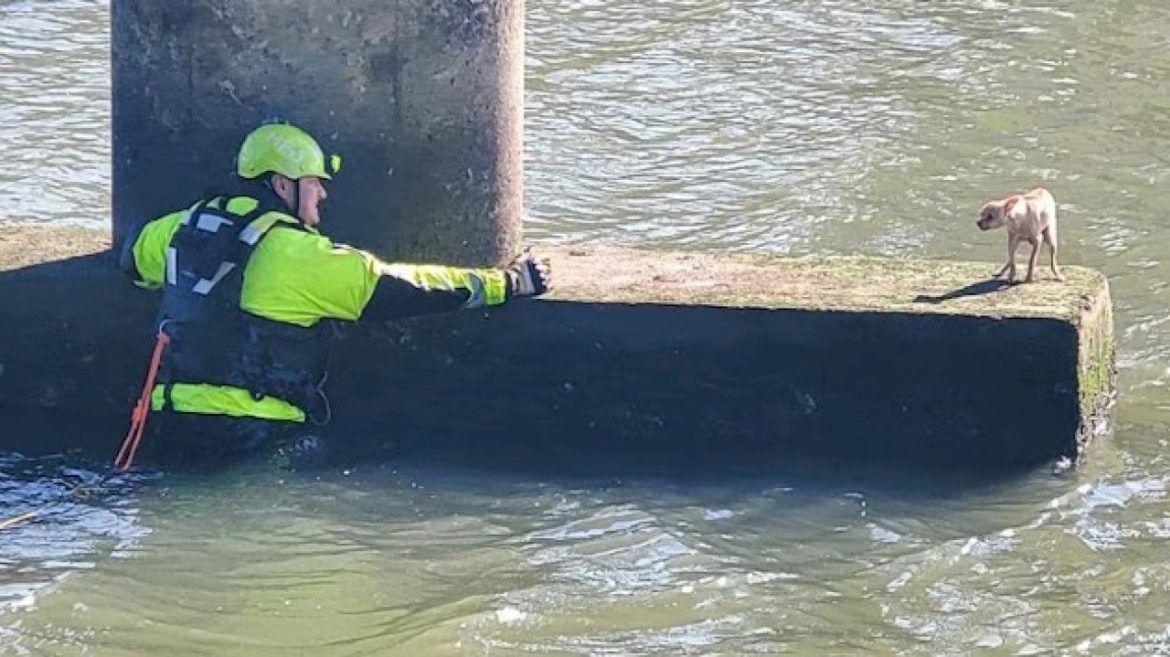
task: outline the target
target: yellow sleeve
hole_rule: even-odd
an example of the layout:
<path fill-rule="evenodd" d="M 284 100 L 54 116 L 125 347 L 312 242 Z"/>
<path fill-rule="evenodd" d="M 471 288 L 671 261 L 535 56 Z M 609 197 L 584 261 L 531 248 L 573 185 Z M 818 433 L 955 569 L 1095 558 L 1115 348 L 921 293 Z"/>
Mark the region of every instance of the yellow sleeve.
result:
<path fill-rule="evenodd" d="M 384 263 L 378 262 L 375 267 L 382 276 L 394 277 L 407 282 L 422 291 L 466 293 L 466 298 L 459 304 L 464 308 L 473 308 L 498 305 L 506 302 L 507 292 L 506 278 L 502 271 L 494 269 L 471 269 L 428 264 Z"/>
<path fill-rule="evenodd" d="M 244 311 L 272 320 L 308 327 L 324 319 L 356 320 L 361 319 L 380 320 L 502 304 L 507 300 L 507 283 L 504 271 L 492 269 L 469 269 L 428 265 L 386 264 L 367 252 L 335 244 L 321 235 L 299 229 L 276 226 L 269 231 L 254 251 L 245 270 L 242 284 L 240 306 Z"/>
<path fill-rule="evenodd" d="M 180 224 L 181 219 L 187 210 L 182 210 L 164 216 L 145 225 L 132 246 L 132 260 L 136 275 L 136 285 L 150 289 L 160 289 L 164 283 L 166 251 Z"/>

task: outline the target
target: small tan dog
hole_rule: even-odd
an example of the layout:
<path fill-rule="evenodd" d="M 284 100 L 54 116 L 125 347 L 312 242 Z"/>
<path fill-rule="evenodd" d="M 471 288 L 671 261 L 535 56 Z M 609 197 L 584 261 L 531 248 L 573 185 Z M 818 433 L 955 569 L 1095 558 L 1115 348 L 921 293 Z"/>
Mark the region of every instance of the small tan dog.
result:
<path fill-rule="evenodd" d="M 1025 282 L 1034 282 L 1034 271 L 1041 244 L 1047 244 L 1050 250 L 1050 262 L 1051 270 L 1057 280 L 1064 281 L 1057 265 L 1057 223 L 1056 204 L 1052 195 L 1045 188 L 1036 188 L 1026 194 L 1016 194 L 1003 199 L 989 202 L 982 206 L 977 226 L 984 231 L 1006 226 L 1008 234 L 1008 259 L 1006 265 L 994 276 L 1001 277 L 1007 272 L 1009 282 L 1016 282 L 1015 253 L 1020 243 L 1026 241 L 1032 245 Z"/>

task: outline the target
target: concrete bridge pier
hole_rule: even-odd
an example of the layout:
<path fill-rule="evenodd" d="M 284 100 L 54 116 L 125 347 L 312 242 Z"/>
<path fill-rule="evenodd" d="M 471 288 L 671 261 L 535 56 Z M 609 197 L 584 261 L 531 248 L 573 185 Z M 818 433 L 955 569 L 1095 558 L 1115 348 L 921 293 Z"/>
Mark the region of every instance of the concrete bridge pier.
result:
<path fill-rule="evenodd" d="M 1108 431 L 1116 390 L 1112 305 L 1108 282 L 1100 272 L 1069 265 L 1064 280 L 1013 286 L 988 277 L 1000 264 L 860 258 L 794 259 L 763 255 L 652 252 L 566 246 L 549 249 L 558 285 L 552 296 L 485 311 L 351 328 L 338 342 L 329 387 L 335 412 L 331 435 L 351 437 L 358 446 L 409 443 L 476 462 L 467 450 L 511 451 L 527 466 L 542 464 L 542 451 L 570 449 L 606 456 L 622 467 L 641 448 L 654 466 L 667 455 L 711 467 L 710 455 L 750 454 L 766 463 L 783 462 L 791 451 L 870 461 L 917 462 L 997 472 L 1079 459 L 1091 439 Z M 348 165 L 332 188 L 324 220 L 327 233 L 388 257 L 492 265 L 512 255 L 519 241 L 521 205 L 522 0 L 200 0 L 196 2 L 113 0 L 114 236 L 123 240 L 137 224 L 190 202 L 228 180 L 234 154 L 247 129 L 277 115 L 298 123 L 347 156 Z M 4 230 L 0 247 L 0 450 L 42 453 L 81 446 L 112 455 L 121 437 L 148 358 L 156 296 L 137 289 L 112 267 L 107 233 L 54 228 Z"/>
<path fill-rule="evenodd" d="M 319 139 L 327 151 L 341 152 L 346 163 L 323 210 L 326 231 L 338 240 L 365 247 L 388 259 L 405 258 L 471 265 L 498 264 L 516 251 L 520 239 L 522 208 L 523 0 L 347 0 L 202 0 L 198 2 L 159 2 L 155 0 L 113 0 L 111 7 L 113 114 L 113 210 L 115 247 L 141 224 L 229 184 L 236 150 L 247 131 L 264 120 L 281 118 L 302 126 Z"/>

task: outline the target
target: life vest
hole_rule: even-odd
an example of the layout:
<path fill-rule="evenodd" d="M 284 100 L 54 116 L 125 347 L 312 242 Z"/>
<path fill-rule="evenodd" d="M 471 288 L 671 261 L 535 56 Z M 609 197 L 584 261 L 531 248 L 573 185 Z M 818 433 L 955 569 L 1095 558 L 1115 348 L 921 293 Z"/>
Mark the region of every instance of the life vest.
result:
<path fill-rule="evenodd" d="M 164 390 L 163 410 L 171 410 L 170 389 L 177 383 L 230 386 L 247 390 L 255 400 L 273 396 L 298 407 L 316 421 L 327 421 L 328 405 L 320 389 L 328 370 L 329 344 L 328 323 L 322 322 L 307 328 L 263 318 L 241 310 L 240 303 L 244 271 L 254 251 L 272 230 L 305 230 L 281 210 L 263 203 L 243 215 L 228 211 L 230 197 L 219 196 L 194 205 L 181 220 L 167 250 L 164 283 L 158 325 L 171 339 L 158 379 Z"/>

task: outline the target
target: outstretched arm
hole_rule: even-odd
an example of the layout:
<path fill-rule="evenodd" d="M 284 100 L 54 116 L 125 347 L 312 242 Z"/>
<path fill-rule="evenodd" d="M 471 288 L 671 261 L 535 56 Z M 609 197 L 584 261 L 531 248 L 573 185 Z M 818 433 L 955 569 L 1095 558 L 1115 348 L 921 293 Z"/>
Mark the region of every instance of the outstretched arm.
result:
<path fill-rule="evenodd" d="M 501 304 L 511 298 L 541 294 L 549 288 L 549 263 L 526 252 L 504 269 L 472 269 L 432 265 L 386 264 L 367 252 L 337 245 L 315 233 L 278 226 L 267 233 L 254 252 L 244 272 L 240 303 L 241 310 L 272 320 L 310 327 L 323 318 L 384 320 Z M 123 253 L 120 265 L 141 287 L 160 288 L 165 278 L 167 249 L 184 213 L 180 211 L 148 223 Z"/>
<path fill-rule="evenodd" d="M 362 319 L 382 320 L 497 305 L 513 297 L 541 294 L 549 288 L 548 262 L 526 253 L 504 269 L 469 269 L 430 265 L 393 264 L 377 263 L 375 268 L 379 276 L 374 292 L 362 313 Z"/>

